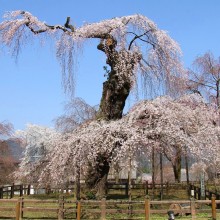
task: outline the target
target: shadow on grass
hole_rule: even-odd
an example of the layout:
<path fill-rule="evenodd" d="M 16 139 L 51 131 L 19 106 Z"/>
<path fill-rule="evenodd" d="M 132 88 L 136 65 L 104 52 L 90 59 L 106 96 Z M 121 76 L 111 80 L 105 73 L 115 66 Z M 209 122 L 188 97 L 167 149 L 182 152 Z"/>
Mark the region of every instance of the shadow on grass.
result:
<path fill-rule="evenodd" d="M 110 199 L 113 200 L 119 200 L 117 199 L 121 200 L 119 199 L 123 200 L 127 200 L 128 198 L 128 196 L 124 195 L 115 194 L 111 194 L 106 196 L 108 197 L 105 199 L 110 200 Z"/>
<path fill-rule="evenodd" d="M 8 217 L 0 217 L 0 219 L 1 219 L 14 220 L 16 218 Z"/>

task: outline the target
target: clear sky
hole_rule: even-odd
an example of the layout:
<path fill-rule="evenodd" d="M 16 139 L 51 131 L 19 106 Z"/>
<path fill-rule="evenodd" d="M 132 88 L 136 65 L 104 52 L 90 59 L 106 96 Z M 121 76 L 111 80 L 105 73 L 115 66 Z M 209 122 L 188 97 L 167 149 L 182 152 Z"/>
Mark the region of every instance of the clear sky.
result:
<path fill-rule="evenodd" d="M 142 14 L 154 21 L 160 29 L 167 30 L 171 37 L 179 43 L 183 52 L 183 61 L 186 68 L 190 67 L 196 56 L 201 55 L 210 50 L 216 57 L 220 56 L 220 0 L 61 0 L 0 0 L 0 23 L 2 20 L 2 16 L 6 11 L 19 10 L 25 10 L 30 12 L 41 20 L 45 21 L 49 24 L 64 24 L 67 16 L 70 16 L 73 24 L 79 26 L 86 22 L 90 23 L 114 17 L 136 14 Z M 64 95 L 61 85 L 61 74 L 60 67 L 56 59 L 52 42 L 42 47 L 32 41 L 28 46 L 23 49 L 17 62 L 10 56 L 6 50 L 0 52 L 0 121 L 6 120 L 11 122 L 16 129 L 24 129 L 27 123 L 31 123 L 53 127 L 52 120 L 63 113 L 63 104 L 68 100 L 68 96 Z M 79 60 L 78 72 L 76 78 L 77 82 L 75 96 L 82 98 L 91 105 L 95 105 L 99 103 L 101 96 L 105 61 L 104 56 L 96 48 L 96 44 L 88 44 Z"/>

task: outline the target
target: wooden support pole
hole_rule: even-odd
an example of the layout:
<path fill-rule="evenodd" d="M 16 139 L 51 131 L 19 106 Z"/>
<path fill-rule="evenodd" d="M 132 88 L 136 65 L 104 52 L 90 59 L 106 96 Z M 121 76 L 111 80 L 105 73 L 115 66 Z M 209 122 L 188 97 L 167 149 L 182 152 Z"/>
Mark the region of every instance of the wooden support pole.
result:
<path fill-rule="evenodd" d="M 106 200 L 104 197 L 101 201 L 101 220 L 106 220 Z"/>
<path fill-rule="evenodd" d="M 187 185 L 189 185 L 189 171 L 188 158 L 187 152 L 187 148 L 186 146 L 185 159 L 185 165 L 186 173 Z"/>
<path fill-rule="evenodd" d="M 160 155 L 160 173 L 161 183 L 160 196 L 160 200 L 164 199 L 163 198 L 163 156 L 161 152 Z"/>
<path fill-rule="evenodd" d="M 148 196 L 146 196 L 145 201 L 145 220 L 150 220 L 150 200 Z"/>
<path fill-rule="evenodd" d="M 215 196 L 212 196 L 211 202 L 212 208 L 212 220 L 216 220 L 217 219 L 216 210 L 216 203 L 215 198 L 216 200 Z"/>
<path fill-rule="evenodd" d="M 155 194 L 155 150 L 153 146 L 152 153 L 152 200 L 154 200 Z"/>
<path fill-rule="evenodd" d="M 79 158 L 76 165 L 76 174 L 75 189 L 75 194 L 77 202 L 79 199 L 80 201 L 81 195 L 80 196 L 81 191 L 81 184 L 80 182 L 81 176 L 80 163 Z"/>

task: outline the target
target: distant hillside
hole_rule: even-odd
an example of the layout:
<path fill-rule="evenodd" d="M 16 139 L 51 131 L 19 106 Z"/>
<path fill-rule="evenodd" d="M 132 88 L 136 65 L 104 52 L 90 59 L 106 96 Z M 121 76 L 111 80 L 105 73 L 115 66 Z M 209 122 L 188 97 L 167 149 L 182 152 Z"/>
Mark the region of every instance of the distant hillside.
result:
<path fill-rule="evenodd" d="M 22 155 L 24 150 L 19 143 L 12 139 L 9 139 L 6 141 L 9 147 L 10 153 L 13 158 L 17 161 L 19 161 L 22 157 Z"/>
<path fill-rule="evenodd" d="M 18 141 L 11 139 L 3 139 L 5 140 L 0 140 L 0 181 L 0 185 L 10 184 L 14 182 L 13 175 L 10 175 L 17 169 L 19 164 L 21 161 L 20 160 L 22 156 L 23 150 L 25 148 L 22 148 Z"/>

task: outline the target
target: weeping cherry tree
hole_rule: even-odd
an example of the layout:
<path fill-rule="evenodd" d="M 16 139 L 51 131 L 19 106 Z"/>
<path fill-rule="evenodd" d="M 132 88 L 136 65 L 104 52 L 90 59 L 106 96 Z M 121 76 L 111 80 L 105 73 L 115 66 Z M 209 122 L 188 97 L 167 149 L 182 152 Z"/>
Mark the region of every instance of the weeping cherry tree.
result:
<path fill-rule="evenodd" d="M 5 20 L 0 25 L 0 39 L 1 43 L 11 48 L 12 54 L 18 56 L 21 47 L 28 43 L 29 38 L 38 36 L 54 38 L 56 48 L 56 55 L 62 67 L 63 79 L 63 83 L 65 91 L 73 91 L 75 67 L 74 66 L 79 50 L 83 48 L 84 42 L 91 39 L 99 39 L 97 49 L 105 54 L 106 58 L 106 63 L 109 67 L 106 70 L 107 76 L 106 80 L 103 84 L 103 90 L 98 112 L 95 118 L 99 121 L 109 121 L 121 119 L 126 100 L 132 89 L 137 87 L 139 74 L 143 77 L 145 84 L 145 88 L 162 82 L 165 89 L 172 89 L 184 74 L 181 62 L 180 63 L 181 51 L 177 43 L 169 37 L 167 33 L 157 28 L 156 24 L 144 16 L 139 14 L 121 17 L 116 17 L 108 20 L 104 20 L 96 23 L 88 24 L 78 27 L 72 26 L 68 16 L 64 25 L 51 25 L 40 21 L 30 13 L 25 11 L 13 11 L 4 16 Z M 90 167 L 90 174 L 86 181 L 91 188 L 105 188 L 110 162 L 111 164 L 110 156 L 114 155 L 113 150 L 121 145 L 120 141 L 113 141 L 111 150 L 103 152 L 102 148 L 106 150 L 105 144 L 97 145 L 101 148 L 95 153 L 97 162 Z M 74 148 L 78 146 L 82 147 L 79 143 L 70 147 Z M 83 151 L 80 147 L 79 153 Z M 88 145 L 92 148 L 92 144 Z M 76 129 L 83 129 L 81 127 Z"/>

